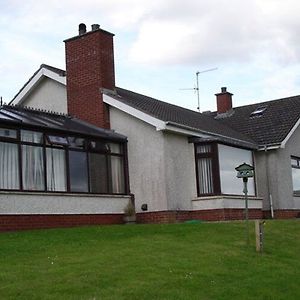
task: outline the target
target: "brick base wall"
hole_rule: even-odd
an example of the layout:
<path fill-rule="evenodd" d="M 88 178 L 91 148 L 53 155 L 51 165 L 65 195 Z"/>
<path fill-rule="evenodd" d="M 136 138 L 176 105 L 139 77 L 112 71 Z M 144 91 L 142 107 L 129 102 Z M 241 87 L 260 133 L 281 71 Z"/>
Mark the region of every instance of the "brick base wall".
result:
<path fill-rule="evenodd" d="M 155 212 L 137 213 L 137 223 L 168 223 L 181 222 L 189 220 L 219 221 L 224 220 L 239 220 L 244 219 L 244 209 L 218 209 L 214 210 L 208 210 L 186 211 L 165 211 Z M 263 219 L 263 213 L 261 209 L 249 209 L 249 219 Z"/>
<path fill-rule="evenodd" d="M 0 215 L 0 231 L 22 230 L 35 229 L 57 228 L 90 225 L 98 225 L 123 224 L 123 214 L 94 214 L 90 215 Z M 244 219 L 244 209 L 219 209 L 217 210 L 178 211 L 165 211 L 153 212 L 137 213 L 136 218 L 138 223 L 170 223 L 183 222 L 189 220 L 217 221 L 232 220 L 240 220 Z M 275 219 L 279 219 L 300 218 L 300 210 L 276 210 L 274 214 Z M 257 219 L 270 218 L 270 212 L 257 209 L 249 209 L 249 219 Z"/>
<path fill-rule="evenodd" d="M 94 225 L 117 224 L 123 224 L 123 214 L 93 214 L 91 215 L 0 215 L 0 231 L 20 230 L 33 229 L 57 228 L 64 227 L 70 227 L 88 225 Z"/>

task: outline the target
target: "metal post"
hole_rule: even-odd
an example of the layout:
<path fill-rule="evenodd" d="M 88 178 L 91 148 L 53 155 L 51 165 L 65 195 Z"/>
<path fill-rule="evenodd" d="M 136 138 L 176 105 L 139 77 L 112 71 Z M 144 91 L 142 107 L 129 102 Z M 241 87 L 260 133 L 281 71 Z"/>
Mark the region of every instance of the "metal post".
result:
<path fill-rule="evenodd" d="M 247 186 L 248 178 L 246 177 L 244 178 L 243 179 L 244 185 L 244 189 L 243 191 L 245 195 L 245 215 L 246 231 L 246 235 L 247 247 L 249 244 L 249 223 L 248 206 L 248 191 Z"/>
<path fill-rule="evenodd" d="M 200 103 L 199 88 L 199 77 L 198 79 L 200 72 L 198 72 L 200 71 L 196 72 L 196 85 L 197 83 L 196 88 L 197 94 L 198 106 L 197 108 L 200 113 Z"/>

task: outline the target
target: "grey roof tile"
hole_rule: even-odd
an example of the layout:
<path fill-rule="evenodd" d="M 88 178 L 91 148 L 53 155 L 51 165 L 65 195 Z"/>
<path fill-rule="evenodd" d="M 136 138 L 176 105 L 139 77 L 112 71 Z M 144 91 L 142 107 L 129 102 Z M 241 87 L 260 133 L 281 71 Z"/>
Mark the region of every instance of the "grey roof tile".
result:
<path fill-rule="evenodd" d="M 234 108 L 234 112 L 231 116 L 222 119 L 218 119 L 218 122 L 234 129 L 252 138 L 255 142 L 261 146 L 275 144 L 280 144 L 285 138 L 299 119 L 300 115 L 300 96 L 296 96 L 258 103 Z M 261 106 L 266 106 L 266 110 L 261 115 L 251 116 L 251 113 Z M 210 117 L 214 117 L 218 114 L 215 112 L 210 114 Z"/>
<path fill-rule="evenodd" d="M 169 122 L 188 127 L 192 129 L 198 130 L 204 133 L 226 137 L 237 140 L 254 145 L 255 143 L 252 139 L 241 133 L 225 125 L 218 122 L 210 117 L 188 109 L 171 104 L 124 89 L 120 88 L 115 88 L 118 96 L 118 100 L 126 104 L 150 115 L 165 122 Z"/>

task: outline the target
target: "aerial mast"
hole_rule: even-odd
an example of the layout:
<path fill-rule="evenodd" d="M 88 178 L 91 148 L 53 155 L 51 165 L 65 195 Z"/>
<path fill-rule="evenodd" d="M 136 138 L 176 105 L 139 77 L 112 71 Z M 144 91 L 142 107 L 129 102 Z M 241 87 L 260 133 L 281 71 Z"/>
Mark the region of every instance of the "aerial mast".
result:
<path fill-rule="evenodd" d="M 201 71 L 197 71 L 196 74 L 196 86 L 195 91 L 196 89 L 197 95 L 198 105 L 197 109 L 200 113 L 200 100 L 199 85 L 199 74 L 200 74 L 212 71 L 217 70 L 217 68 L 212 68 L 210 69 L 209 69 Z"/>

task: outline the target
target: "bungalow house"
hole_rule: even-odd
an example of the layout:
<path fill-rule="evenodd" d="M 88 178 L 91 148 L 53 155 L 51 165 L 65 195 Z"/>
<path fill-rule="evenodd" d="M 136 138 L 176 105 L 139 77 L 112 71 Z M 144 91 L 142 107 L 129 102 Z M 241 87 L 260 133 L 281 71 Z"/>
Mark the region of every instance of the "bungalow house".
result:
<path fill-rule="evenodd" d="M 0 182 L 0 230 L 85 224 L 122 223 L 123 209 L 128 202 L 134 200 L 138 222 L 173 222 L 191 219 L 216 220 L 243 219 L 244 203 L 242 180 L 236 177 L 235 167 L 245 162 L 255 167 L 255 177 L 249 180 L 249 214 L 251 218 L 273 217 L 277 218 L 298 217 L 300 212 L 300 146 L 300 96 L 286 98 L 238 107 L 232 107 L 232 95 L 225 87 L 216 95 L 217 111 L 200 113 L 177 106 L 115 86 L 113 43 L 113 34 L 103 30 L 96 23 L 88 33 L 84 24 L 79 24 L 79 35 L 66 40 L 66 71 L 43 64 L 20 90 L 9 105 L 3 105 L 0 110 L 0 153 L 1 157 Z"/>

